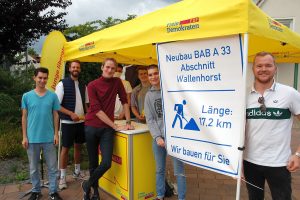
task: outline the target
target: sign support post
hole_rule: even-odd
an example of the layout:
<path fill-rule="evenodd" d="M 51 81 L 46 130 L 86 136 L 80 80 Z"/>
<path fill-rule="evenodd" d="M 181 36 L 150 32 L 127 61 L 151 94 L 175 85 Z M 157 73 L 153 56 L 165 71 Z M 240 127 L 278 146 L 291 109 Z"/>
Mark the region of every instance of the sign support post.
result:
<path fill-rule="evenodd" d="M 239 200 L 240 198 L 241 179 L 241 175 L 243 166 L 243 154 L 244 148 L 245 130 L 245 126 L 242 126 L 241 129 L 240 145 L 239 151 L 240 149 L 239 156 L 239 164 L 240 166 L 238 172 L 237 186 L 236 193 L 236 200 Z M 243 91 L 244 98 L 243 105 L 244 108 L 242 112 L 244 112 L 244 116 L 245 116 L 246 104 L 246 83 L 248 58 L 248 35 L 246 32 L 244 35 L 243 54 L 243 77 L 244 87 L 245 87 Z M 241 120 L 246 120 L 243 118 L 241 118 Z M 242 124 L 242 121 L 241 122 Z"/>

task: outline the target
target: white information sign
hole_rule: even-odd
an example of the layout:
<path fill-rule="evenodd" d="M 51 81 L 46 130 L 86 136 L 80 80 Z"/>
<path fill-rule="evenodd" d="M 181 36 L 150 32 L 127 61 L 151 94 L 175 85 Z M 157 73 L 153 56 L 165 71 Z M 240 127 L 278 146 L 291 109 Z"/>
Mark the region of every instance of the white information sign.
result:
<path fill-rule="evenodd" d="M 238 176 L 239 160 L 239 151 L 238 149 L 244 124 L 244 105 L 238 102 L 245 101 L 244 92 L 244 85 L 242 73 L 243 59 L 242 54 L 242 41 L 239 35 L 201 40 L 185 41 L 162 44 L 157 45 L 161 82 L 162 97 L 163 105 L 167 150 L 169 154 L 180 159 L 184 162 L 220 173 L 234 177 Z"/>

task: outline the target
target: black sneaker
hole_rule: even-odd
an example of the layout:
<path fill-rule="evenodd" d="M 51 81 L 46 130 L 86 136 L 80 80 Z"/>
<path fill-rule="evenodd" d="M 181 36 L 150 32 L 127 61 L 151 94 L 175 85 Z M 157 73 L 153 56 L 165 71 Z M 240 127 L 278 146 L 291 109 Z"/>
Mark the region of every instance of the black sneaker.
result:
<path fill-rule="evenodd" d="M 42 196 L 42 194 L 38 192 L 32 192 L 31 195 L 28 200 L 37 200 L 41 198 Z"/>
<path fill-rule="evenodd" d="M 62 200 L 62 199 L 57 192 L 50 194 L 49 199 L 52 200 Z"/>
<path fill-rule="evenodd" d="M 90 187 L 87 186 L 87 182 L 88 181 L 84 180 L 81 185 L 81 186 L 83 190 L 83 200 L 90 200 Z"/>

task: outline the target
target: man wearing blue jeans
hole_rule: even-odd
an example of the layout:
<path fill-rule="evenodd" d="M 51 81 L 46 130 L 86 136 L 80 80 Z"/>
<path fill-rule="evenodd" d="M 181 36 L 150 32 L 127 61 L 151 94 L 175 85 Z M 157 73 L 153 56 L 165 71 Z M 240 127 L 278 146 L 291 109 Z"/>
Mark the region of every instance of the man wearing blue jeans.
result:
<path fill-rule="evenodd" d="M 155 65 L 150 65 L 148 68 L 148 75 L 149 81 L 152 86 L 146 95 L 144 105 L 146 120 L 151 134 L 153 138 L 153 150 L 155 158 L 156 164 L 156 184 L 157 200 L 161 200 L 164 198 L 165 190 L 165 173 L 166 159 L 167 153 L 165 148 L 164 135 L 164 131 L 163 118 L 161 97 L 160 88 L 160 81 L 158 67 Z M 174 173 L 177 178 L 178 192 L 178 200 L 185 200 L 186 190 L 186 179 L 184 169 L 184 164 L 179 160 L 173 157 Z"/>
<path fill-rule="evenodd" d="M 36 200 L 41 198 L 41 189 L 39 172 L 38 168 L 41 149 L 43 152 L 44 158 L 45 158 L 48 170 L 49 188 L 49 198 L 52 200 L 62 200 L 62 199 L 57 192 L 57 181 L 56 177 L 57 171 L 57 161 L 55 144 L 58 144 L 58 123 L 59 119 L 57 111 L 61 108 L 56 94 L 46 89 L 46 85 L 48 78 L 48 69 L 42 67 L 35 69 L 34 78 L 36 84 L 36 88 L 24 94 L 22 98 L 22 130 L 23 136 L 22 145 L 27 151 L 30 167 L 30 173 L 31 181 L 33 186 L 31 195 L 29 200 Z"/>
<path fill-rule="evenodd" d="M 88 92 L 90 105 L 85 120 L 85 135 L 89 159 L 90 178 L 82 183 L 83 195 L 83 200 L 99 200 L 100 198 L 98 191 L 98 181 L 107 170 L 111 167 L 113 148 L 113 144 L 114 134 L 116 131 L 133 129 L 133 127 L 130 123 L 130 113 L 125 90 L 123 85 L 121 79 L 117 77 L 113 77 L 114 74 L 118 65 L 115 59 L 111 58 L 106 58 L 102 64 L 102 76 L 88 84 Z M 117 94 L 118 94 L 124 110 L 126 119 L 126 125 L 121 126 L 114 124 L 114 115 L 115 103 Z M 100 165 L 98 161 L 98 150 L 99 144 L 102 158 Z M 91 189 L 93 189 L 93 194 L 91 194 Z"/>

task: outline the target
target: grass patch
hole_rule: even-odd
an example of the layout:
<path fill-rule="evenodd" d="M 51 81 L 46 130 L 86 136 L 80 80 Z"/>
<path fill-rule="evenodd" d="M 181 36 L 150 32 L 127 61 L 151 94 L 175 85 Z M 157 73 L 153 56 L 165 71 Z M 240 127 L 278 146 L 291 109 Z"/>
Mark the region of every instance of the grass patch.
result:
<path fill-rule="evenodd" d="M 12 173 L 16 173 L 18 171 L 18 167 L 17 164 L 14 163 L 10 168 L 9 172 L 10 171 Z"/>
<path fill-rule="evenodd" d="M 15 183 L 21 182 L 30 178 L 29 171 L 29 166 L 27 154 L 26 150 L 21 146 L 22 136 L 21 128 L 20 124 L 12 123 L 11 120 L 0 120 L 0 167 L 1 165 L 0 172 L 0 184 Z M 81 170 L 88 170 L 89 166 L 88 155 L 86 147 L 86 144 L 83 144 L 81 150 Z M 68 165 L 69 173 L 73 173 L 74 167 L 74 160 L 73 156 L 74 152 L 73 146 L 69 151 L 68 161 L 69 159 Z M 44 160 L 44 169 L 47 169 L 46 164 Z"/>
<path fill-rule="evenodd" d="M 19 171 L 15 173 L 15 179 L 18 181 L 23 181 L 29 179 L 29 172 L 24 170 L 23 171 Z"/>
<path fill-rule="evenodd" d="M 29 179 L 28 161 L 23 159 L 17 158 L 12 158 L 10 159 L 4 160 L 0 160 L 0 167 L 1 165 L 0 172 L 0 184 L 13 183 L 15 183 Z"/>
<path fill-rule="evenodd" d="M 23 181 L 29 178 L 28 164 L 27 153 L 25 149 L 24 150 L 21 144 L 22 138 L 21 128 L 20 124 L 13 122 L 9 119 L 4 120 L 0 120 L 0 166 L 1 164 L 0 172 L 0 184 L 4 184 Z"/>
<path fill-rule="evenodd" d="M 20 157 L 23 155 L 25 150 L 23 148 L 21 144 L 22 138 L 22 136 L 19 130 L 12 130 L 8 132 L 0 135 L 0 159 L 2 160 L 15 157 Z"/>
<path fill-rule="evenodd" d="M 14 182 L 14 177 L 6 176 L 0 176 L 0 184 L 5 184 Z"/>

